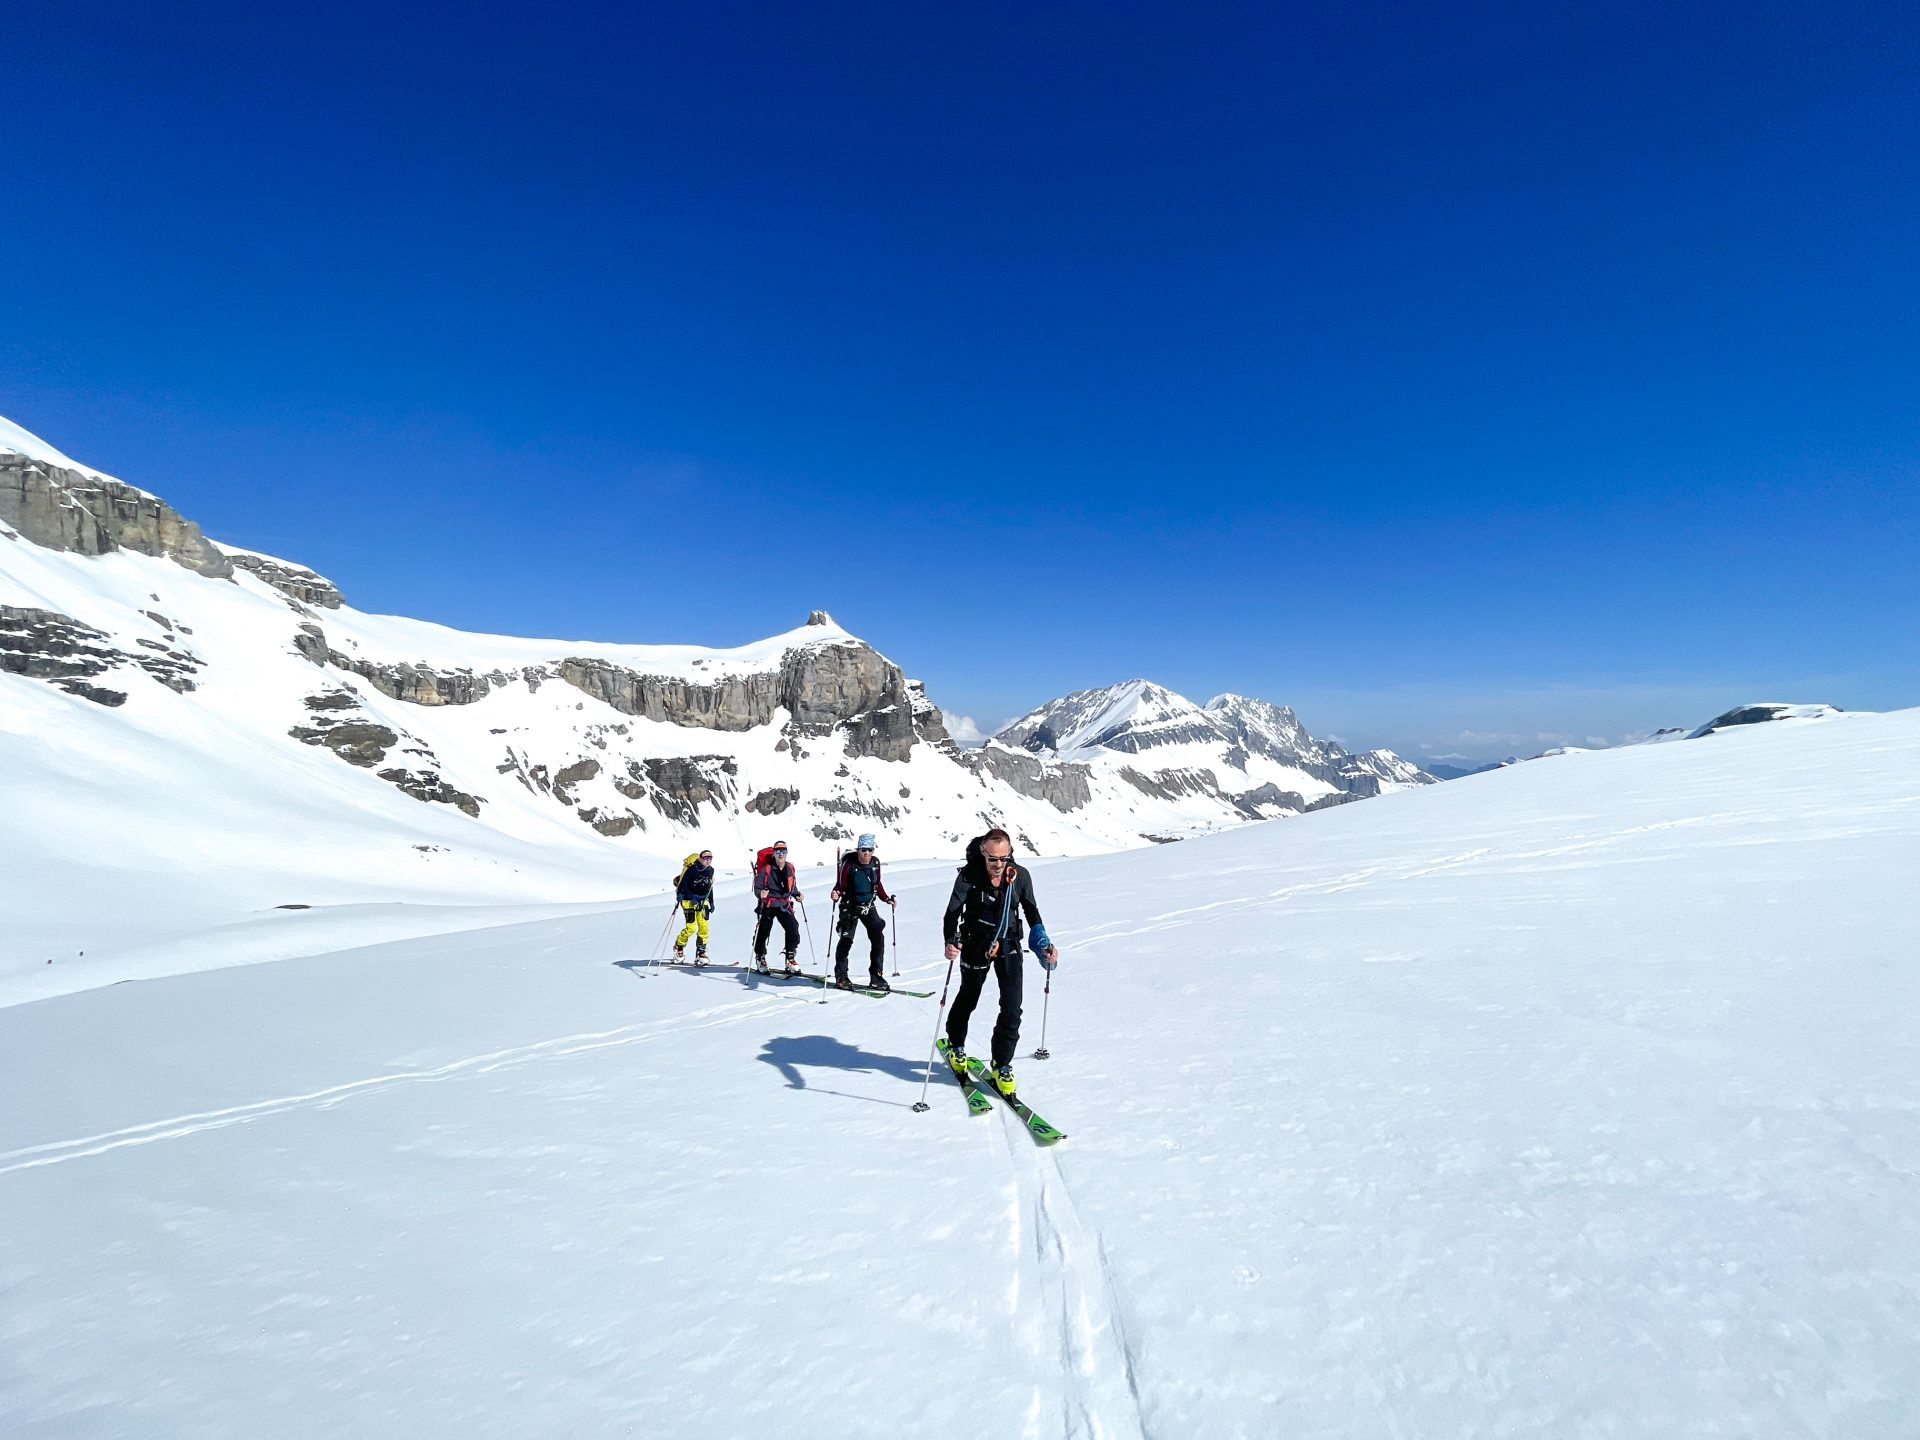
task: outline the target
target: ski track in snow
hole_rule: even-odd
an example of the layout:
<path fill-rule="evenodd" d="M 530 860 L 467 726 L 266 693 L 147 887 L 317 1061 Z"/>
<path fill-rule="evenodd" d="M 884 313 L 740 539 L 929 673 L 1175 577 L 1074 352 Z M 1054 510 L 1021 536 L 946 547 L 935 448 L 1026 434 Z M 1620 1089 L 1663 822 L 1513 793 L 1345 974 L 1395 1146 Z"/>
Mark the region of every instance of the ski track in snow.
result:
<path fill-rule="evenodd" d="M 1008 1326 L 1032 1360 L 1037 1376 L 1026 1432 L 1032 1436 L 1058 1435 L 1067 1440 L 1148 1440 L 1141 1412 L 1133 1357 L 1120 1316 L 1103 1240 L 1079 1215 L 1055 1149 L 1040 1149 L 1007 1107 L 996 1105 L 1014 1189 L 1009 1208 L 1009 1247 L 1014 1268 L 1008 1295 Z M 1045 1428 L 1046 1392 L 1053 1376 L 1058 1376 L 1058 1428 Z"/>
<path fill-rule="evenodd" d="M 608 968 L 662 923 L 634 907 L 426 937 L 0 1011 L 0 1093 L 15 1101 L 0 1158 L 9 1245 L 0 1245 L 0 1433 L 28 1435 L 759 1435 L 1098 1437 L 1541 1435 L 1911 1437 L 1918 1434 L 1913 1015 L 1920 925 L 1904 898 L 1920 849 L 1920 714 L 1559 762 L 1172 849 L 1045 866 L 1041 898 L 1069 953 L 1098 956 L 1053 1002 L 1056 1037 L 1124 1048 L 1129 1084 L 1101 1050 L 1063 1050 L 1041 1097 L 1081 1139 L 1038 1147 L 1013 1114 L 906 1116 L 925 1081 L 927 1005 L 816 1003 L 813 989 L 634 985 Z M 284 1124 L 172 1148 L 136 1149 L 280 1115 Z M 924 932 L 929 941 L 944 875 L 928 871 Z M 906 972 L 941 983 L 932 950 Z M 382 1102 L 309 1123 L 362 1094 Z"/>
<path fill-rule="evenodd" d="M 117 1130 L 0 1153 L 0 1176 L 102 1155 L 123 1148 L 179 1139 L 304 1109 L 328 1109 L 347 1100 L 400 1085 L 442 1081 L 466 1075 L 484 1075 L 513 1066 L 640 1043 L 678 1034 L 734 1023 L 784 1007 L 784 996 L 753 999 L 691 1012 L 672 1023 L 620 1027 L 613 1030 L 569 1035 L 465 1058 L 428 1069 L 392 1072 L 293 1096 L 283 1096 L 244 1105 L 157 1120 Z"/>

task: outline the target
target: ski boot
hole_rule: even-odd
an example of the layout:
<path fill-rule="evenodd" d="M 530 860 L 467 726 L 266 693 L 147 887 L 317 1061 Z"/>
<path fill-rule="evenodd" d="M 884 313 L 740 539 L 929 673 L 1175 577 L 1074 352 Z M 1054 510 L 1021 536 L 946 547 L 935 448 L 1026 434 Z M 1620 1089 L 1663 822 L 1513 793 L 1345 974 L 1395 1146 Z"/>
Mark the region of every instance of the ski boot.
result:
<path fill-rule="evenodd" d="M 703 947 L 696 950 L 694 962 L 696 967 L 703 967 L 709 964 L 709 958 L 707 952 Z"/>
<path fill-rule="evenodd" d="M 848 975 L 844 972 L 837 972 L 833 981 L 834 987 L 843 990 L 851 991 L 854 987 Z"/>
<path fill-rule="evenodd" d="M 950 1044 L 946 1053 L 947 1062 L 954 1073 L 963 1081 L 969 1078 L 969 1061 L 962 1047 Z"/>
<path fill-rule="evenodd" d="M 1011 1097 L 1015 1092 L 1015 1079 L 1011 1065 L 1001 1065 L 994 1072 L 993 1078 L 996 1089 L 1004 1096 Z"/>
<path fill-rule="evenodd" d="M 756 974 L 767 975 L 772 973 L 764 956 L 755 956 L 751 965 Z"/>
<path fill-rule="evenodd" d="M 679 963 L 683 962 L 685 958 L 685 949 L 684 945 L 676 945 L 674 949 L 674 962 Z"/>
<path fill-rule="evenodd" d="M 790 975 L 796 975 L 802 973 L 797 959 L 797 952 L 788 952 L 785 957 L 785 972 Z"/>
<path fill-rule="evenodd" d="M 867 987 L 882 993 L 888 993 L 891 988 L 884 976 L 879 970 L 871 972 Z"/>

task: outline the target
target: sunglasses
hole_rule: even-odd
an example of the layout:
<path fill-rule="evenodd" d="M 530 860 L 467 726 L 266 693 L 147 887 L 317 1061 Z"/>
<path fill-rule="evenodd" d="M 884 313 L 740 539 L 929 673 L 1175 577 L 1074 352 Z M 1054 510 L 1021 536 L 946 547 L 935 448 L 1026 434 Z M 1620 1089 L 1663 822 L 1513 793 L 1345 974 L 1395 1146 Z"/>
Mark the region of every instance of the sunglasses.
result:
<path fill-rule="evenodd" d="M 984 863 L 989 866 L 1010 864 L 1012 856 L 983 856 L 982 858 Z"/>

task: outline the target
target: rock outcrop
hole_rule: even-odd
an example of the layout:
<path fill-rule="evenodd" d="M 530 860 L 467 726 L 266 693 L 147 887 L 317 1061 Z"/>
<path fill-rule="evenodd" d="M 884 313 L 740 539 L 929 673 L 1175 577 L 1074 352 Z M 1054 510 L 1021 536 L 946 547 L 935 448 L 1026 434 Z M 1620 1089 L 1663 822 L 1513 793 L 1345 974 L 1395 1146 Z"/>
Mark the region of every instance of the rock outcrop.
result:
<path fill-rule="evenodd" d="M 107 634 L 65 615 L 42 609 L 0 605 L 0 671 L 48 681 L 63 691 L 113 708 L 125 704 L 127 693 L 91 684 L 92 680 L 118 667 L 127 657 L 113 645 Z"/>
<path fill-rule="evenodd" d="M 336 690 L 306 697 L 305 706 L 313 714 L 310 724 L 292 726 L 288 735 L 305 744 L 326 748 L 351 765 L 370 770 L 386 761 L 390 752 L 399 749 L 423 762 L 416 766 L 395 765 L 376 771 L 377 777 L 423 803 L 446 803 L 475 818 L 486 801 L 460 790 L 446 780 L 431 749 L 415 738 L 365 716 L 358 696 L 347 690 Z"/>
<path fill-rule="evenodd" d="M 231 576 L 234 564 L 190 521 L 156 497 L 134 487 L 87 472 L 53 465 L 11 452 L 0 452 L 0 521 L 29 541 L 51 549 L 89 555 L 104 555 L 119 548 L 170 559 L 194 572 L 217 579 Z"/>
<path fill-rule="evenodd" d="M 939 713 L 895 665 L 861 642 L 803 645 L 787 652 L 778 670 L 722 677 L 712 681 L 640 673 L 600 659 L 573 657 L 558 662 L 557 677 L 622 713 L 663 723 L 737 733 L 771 723 L 784 708 L 792 733 L 821 736 L 844 730 L 851 753 L 904 761 L 916 740 L 946 738 Z"/>
<path fill-rule="evenodd" d="M 1046 762 L 1035 756 L 997 743 L 990 743 L 975 749 L 951 751 L 958 762 L 978 775 L 1000 781 L 1022 795 L 1043 800 L 1063 813 L 1071 813 L 1090 804 L 1092 799 L 1089 768 L 1084 764 Z"/>
<path fill-rule="evenodd" d="M 425 706 L 472 704 L 486 697 L 494 687 L 516 678 L 527 678 L 503 671 L 477 673 L 470 669 L 439 671 L 424 665 L 371 662 L 329 649 L 326 659 L 333 666 L 361 676 L 390 698 Z M 297 639 L 295 643 L 304 655 L 309 651 Z"/>
<path fill-rule="evenodd" d="M 50 681 L 67 692 L 114 708 L 125 703 L 127 692 L 89 683 L 92 679 L 131 665 L 178 694 L 196 689 L 195 675 L 205 663 L 181 642 L 170 621 L 155 612 L 141 612 L 164 631 L 165 640 L 137 637 L 133 643 L 140 649 L 130 651 L 119 648 L 110 635 L 69 616 L 30 607 L 0 606 L 0 670 Z"/>
<path fill-rule="evenodd" d="M 254 574 L 277 590 L 303 604 L 326 609 L 339 609 L 344 603 L 342 592 L 330 581 L 307 568 L 271 557 L 214 544 L 238 568 Z"/>

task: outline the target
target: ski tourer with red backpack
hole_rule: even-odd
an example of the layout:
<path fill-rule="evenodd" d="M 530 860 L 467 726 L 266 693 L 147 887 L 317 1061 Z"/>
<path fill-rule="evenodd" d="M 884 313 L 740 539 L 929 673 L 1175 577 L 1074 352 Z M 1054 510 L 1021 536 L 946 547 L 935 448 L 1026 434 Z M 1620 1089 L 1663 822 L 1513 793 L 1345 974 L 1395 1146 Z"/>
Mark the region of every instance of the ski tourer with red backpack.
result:
<path fill-rule="evenodd" d="M 768 973 L 766 950 L 771 930 L 776 922 L 783 928 L 785 967 L 788 973 L 798 973 L 800 968 L 797 959 L 800 937 L 800 926 L 793 913 L 795 902 L 804 898 L 798 888 L 795 870 L 787 858 L 787 847 L 783 841 L 757 852 L 753 882 L 757 920 L 753 942 L 753 968 L 762 973 Z"/>

